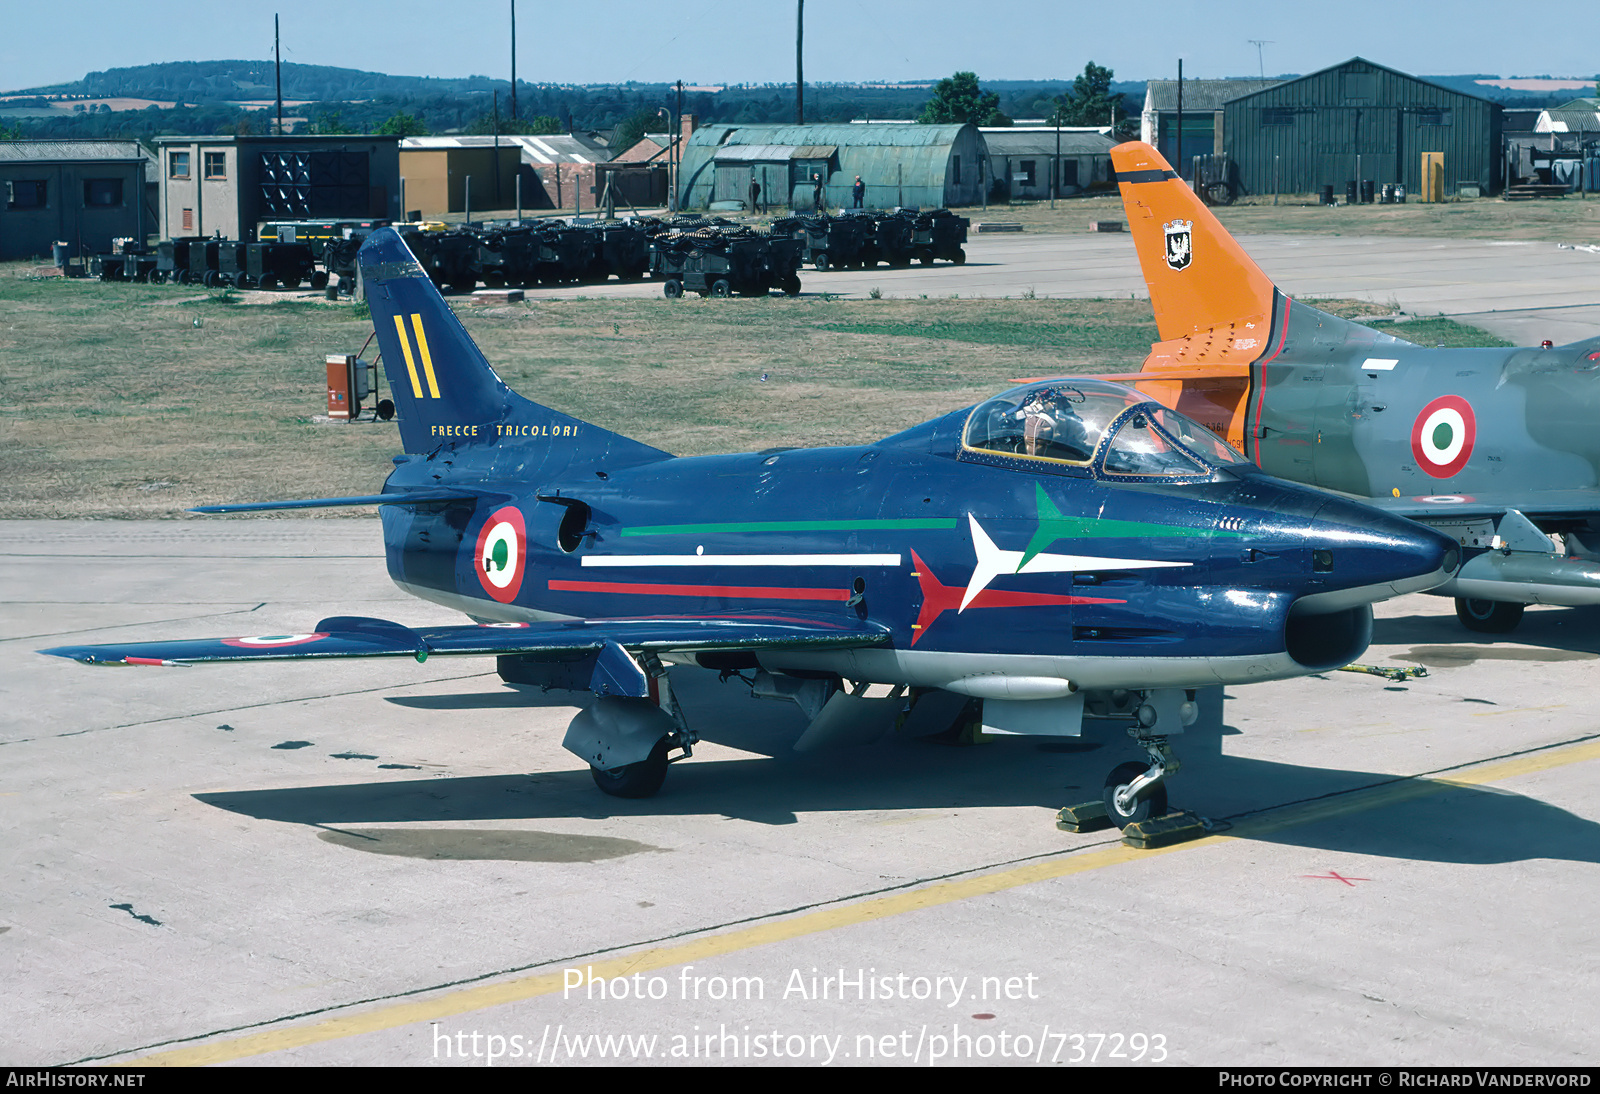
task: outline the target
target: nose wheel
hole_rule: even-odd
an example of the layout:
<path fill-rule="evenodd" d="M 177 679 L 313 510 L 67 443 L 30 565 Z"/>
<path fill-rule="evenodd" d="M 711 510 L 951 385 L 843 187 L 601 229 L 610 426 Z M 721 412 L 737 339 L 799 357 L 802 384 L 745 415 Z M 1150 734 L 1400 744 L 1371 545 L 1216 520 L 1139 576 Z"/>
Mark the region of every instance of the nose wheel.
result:
<path fill-rule="evenodd" d="M 1130 824 L 1142 822 L 1153 816 L 1164 816 L 1168 810 L 1167 792 L 1164 783 L 1149 784 L 1145 779 L 1142 789 L 1135 791 L 1134 786 L 1151 770 L 1147 765 L 1137 762 L 1127 762 L 1113 769 L 1106 779 L 1103 795 L 1106 817 L 1119 829 L 1125 828 Z"/>
<path fill-rule="evenodd" d="M 1192 693 L 1169 695 L 1147 692 L 1135 710 L 1123 700 L 1113 699 L 1122 709 L 1121 717 L 1132 717 L 1126 731 L 1148 755 L 1148 762 L 1133 761 L 1118 765 L 1107 775 L 1100 800 L 1066 806 L 1057 813 L 1058 827 L 1070 832 L 1088 832 L 1115 826 L 1122 831 L 1124 843 L 1137 848 L 1149 848 L 1196 838 L 1207 831 L 1209 823 L 1191 812 L 1170 812 L 1165 780 L 1181 767 L 1158 723 L 1167 733 L 1179 732 L 1197 716 Z"/>

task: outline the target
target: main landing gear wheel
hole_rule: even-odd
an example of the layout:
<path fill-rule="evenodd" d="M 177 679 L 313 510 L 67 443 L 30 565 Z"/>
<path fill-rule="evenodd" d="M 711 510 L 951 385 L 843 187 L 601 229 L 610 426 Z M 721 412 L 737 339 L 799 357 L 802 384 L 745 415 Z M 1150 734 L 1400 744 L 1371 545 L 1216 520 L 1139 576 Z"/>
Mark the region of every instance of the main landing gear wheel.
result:
<path fill-rule="evenodd" d="M 638 799 L 650 797 L 657 793 L 663 784 L 668 768 L 669 737 L 662 736 L 645 760 L 609 770 L 602 770 L 591 765 L 591 773 L 596 786 L 608 795 L 624 798 Z"/>
<path fill-rule="evenodd" d="M 1458 619 L 1467 629 L 1478 632 L 1499 634 L 1508 633 L 1518 626 L 1524 613 L 1525 605 L 1521 603 L 1503 602 L 1489 600 L 1456 598 L 1455 605 Z"/>
<path fill-rule="evenodd" d="M 1107 817 L 1120 829 L 1134 823 L 1165 815 L 1168 810 L 1166 787 L 1164 783 L 1158 783 L 1144 791 L 1130 809 L 1123 808 L 1117 801 L 1118 792 L 1148 770 L 1147 763 L 1129 762 L 1118 766 L 1108 775 L 1103 794 Z"/>

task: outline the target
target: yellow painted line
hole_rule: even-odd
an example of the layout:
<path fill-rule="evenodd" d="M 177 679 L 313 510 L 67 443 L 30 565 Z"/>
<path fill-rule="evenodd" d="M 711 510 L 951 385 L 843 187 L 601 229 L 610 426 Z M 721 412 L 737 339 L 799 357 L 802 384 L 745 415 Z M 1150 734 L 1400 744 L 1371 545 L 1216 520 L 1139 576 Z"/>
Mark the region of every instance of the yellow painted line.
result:
<path fill-rule="evenodd" d="M 1171 853 L 1199 849 L 1334 817 L 1412 800 L 1459 787 L 1465 788 L 1600 758 L 1600 739 L 1489 764 L 1447 779 L 1411 779 L 1291 807 L 1234 825 L 1233 835 L 1215 835 L 1159 849 L 1137 850 L 1118 844 L 988 874 L 936 883 L 908 891 L 819 910 L 682 943 L 653 948 L 583 966 L 592 976 L 611 978 L 662 969 L 856 925 L 1125 863 L 1147 861 Z M 564 983 L 563 970 L 446 992 L 430 999 L 398 1004 L 300 1026 L 291 1026 L 127 1060 L 127 1066 L 195 1066 L 218 1063 L 426 1022 L 560 992 Z"/>
<path fill-rule="evenodd" d="M 440 393 L 422 321 L 419 313 L 413 313 L 411 318 L 423 364 L 431 398 L 440 398 Z"/>
<path fill-rule="evenodd" d="M 1513 714 L 1556 710 L 1565 708 L 1569 704 L 1562 703 L 1548 705 L 1473 713 L 1472 717 L 1481 717 L 1500 716 Z"/>
<path fill-rule="evenodd" d="M 415 398 L 422 399 L 422 390 L 408 336 L 402 319 L 398 314 L 394 316 L 394 322 L 399 339 Z"/>

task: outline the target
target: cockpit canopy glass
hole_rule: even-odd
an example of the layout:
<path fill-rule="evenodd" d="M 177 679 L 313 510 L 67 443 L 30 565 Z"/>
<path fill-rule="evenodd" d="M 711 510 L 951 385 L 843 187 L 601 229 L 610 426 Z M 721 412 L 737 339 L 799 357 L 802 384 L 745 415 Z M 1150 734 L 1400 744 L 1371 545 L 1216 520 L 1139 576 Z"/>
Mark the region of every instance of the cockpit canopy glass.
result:
<path fill-rule="evenodd" d="M 968 420 L 964 442 L 969 449 L 1084 464 L 1089 462 L 1111 423 L 1123 412 L 1144 400 L 1137 392 L 1108 385 L 1096 385 L 1063 382 L 1032 385 L 1008 391 L 978 406 Z"/>
<path fill-rule="evenodd" d="M 1099 451 L 1104 450 L 1099 466 L 1104 475 L 1191 478 L 1210 476 L 1214 467 L 1241 462 L 1238 453 L 1210 431 L 1182 415 L 1150 401 L 1137 391 L 1101 381 L 1055 380 L 1012 389 L 978 406 L 969 417 L 963 439 L 964 448 L 977 452 L 1019 457 L 1025 460 L 1087 467 L 1095 464 Z"/>

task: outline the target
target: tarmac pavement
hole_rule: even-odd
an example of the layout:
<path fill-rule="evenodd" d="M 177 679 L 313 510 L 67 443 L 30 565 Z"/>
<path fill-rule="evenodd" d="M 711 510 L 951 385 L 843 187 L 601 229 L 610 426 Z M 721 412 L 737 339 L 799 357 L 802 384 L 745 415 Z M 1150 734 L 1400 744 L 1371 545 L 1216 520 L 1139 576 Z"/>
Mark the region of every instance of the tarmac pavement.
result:
<path fill-rule="evenodd" d="M 1418 238 L 1273 234 L 1237 237 L 1240 244 L 1286 293 L 1297 298 L 1353 298 L 1373 301 L 1375 315 L 1400 309 L 1413 315 L 1450 315 L 1521 345 L 1549 338 L 1559 344 L 1600 335 L 1600 252 L 1548 242 L 1495 242 Z M 946 263 L 897 269 L 801 271 L 803 295 L 829 294 L 845 298 L 865 298 L 876 288 L 885 297 L 1087 297 L 1148 297 L 1130 235 L 1112 234 L 973 236 L 965 247 L 969 260 L 961 267 Z M 660 296 L 659 282 L 531 289 L 529 299 Z"/>
<path fill-rule="evenodd" d="M 1220 711 L 1179 739 L 1173 803 L 1233 826 L 1201 841 L 1157 852 L 1127 850 L 1108 833 L 1069 835 L 1054 827 L 1055 808 L 1096 795 L 1108 769 L 1134 754 L 1121 733 L 1093 732 L 1080 743 L 1005 739 L 965 747 L 894 737 L 860 747 L 796 755 L 800 713 L 703 672 L 673 671 L 690 718 L 706 739 L 652 800 L 608 799 L 560 744 L 572 697 L 505 687 L 485 658 L 273 664 L 183 669 L 91 668 L 31 652 L 70 641 L 303 632 L 325 614 L 359 612 L 413 624 L 448 618 L 388 584 L 376 519 L 0 523 L 0 818 L 0 960 L 7 971 L 5 1065 L 85 1061 L 362 1064 L 757 1063 L 1593 1064 L 1600 970 L 1588 911 L 1600 896 L 1599 610 L 1531 608 L 1517 633 L 1488 643 L 1459 629 L 1447 601 L 1418 595 L 1383 604 L 1369 663 L 1427 666 L 1428 677 L 1400 684 L 1352 672 L 1230 689 Z"/>

